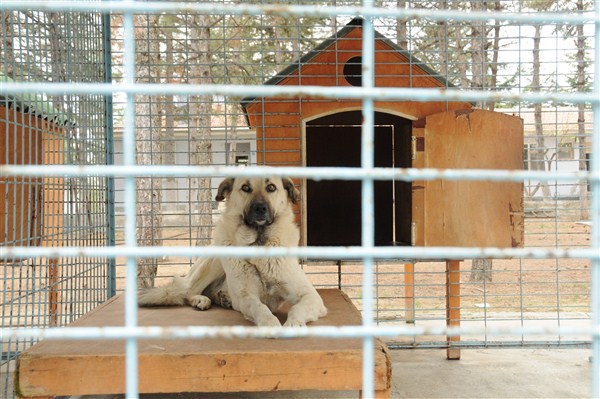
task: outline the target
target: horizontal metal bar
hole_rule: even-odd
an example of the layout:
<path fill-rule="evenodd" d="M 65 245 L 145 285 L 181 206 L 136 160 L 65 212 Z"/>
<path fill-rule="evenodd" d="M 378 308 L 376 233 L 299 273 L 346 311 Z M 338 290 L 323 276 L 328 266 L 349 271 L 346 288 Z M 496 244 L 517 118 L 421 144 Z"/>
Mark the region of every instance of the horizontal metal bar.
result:
<path fill-rule="evenodd" d="M 560 23 L 580 24 L 597 20 L 593 13 L 584 14 L 570 13 L 512 13 L 506 12 L 498 13 L 475 11 L 464 12 L 463 10 L 440 10 L 411 8 L 407 9 L 399 8 L 383 8 L 364 6 L 360 7 L 296 5 L 284 4 L 228 4 L 205 2 L 164 2 L 152 1 L 148 2 L 120 1 L 86 2 L 38 0 L 3 0 L 0 10 L 15 10 L 26 11 L 30 10 L 53 11 L 82 11 L 110 13 L 140 13 L 149 14 L 161 12 L 172 13 L 196 13 L 216 15 L 271 15 L 321 17 L 358 16 L 371 17 L 387 17 L 411 19 L 418 18 L 436 20 L 477 21 L 484 21 L 495 20 L 513 22 Z"/>
<path fill-rule="evenodd" d="M 168 247 L 164 246 L 148 247 L 6 247 L 0 247 L 3 258 L 16 259 L 38 257 L 106 257 L 110 258 L 121 257 L 156 258 L 164 256 L 197 257 L 199 258 L 216 257 L 247 258 L 264 257 L 294 257 L 316 259 L 356 259 L 365 258 L 415 260 L 450 259 L 457 260 L 483 258 L 501 259 L 510 258 L 539 259 L 562 259 L 566 258 L 589 259 L 600 259 L 600 248 L 501 248 L 485 247 L 479 248 L 457 247 L 404 247 L 398 246 L 388 247 L 254 247 L 192 246 L 188 247 L 180 246 Z"/>
<path fill-rule="evenodd" d="M 567 341 L 563 340 L 545 341 L 541 341 L 537 340 L 533 341 L 529 338 L 517 341 L 464 341 L 464 340 L 452 342 L 452 348 L 482 349 L 531 348 L 558 349 L 565 348 L 574 349 L 572 348 L 588 349 L 592 346 L 590 340 L 577 340 Z M 448 342 L 439 340 L 439 341 L 399 342 L 390 341 L 385 343 L 389 349 L 395 350 L 400 349 L 439 349 L 448 347 Z"/>
<path fill-rule="evenodd" d="M 190 96 L 217 95 L 239 97 L 257 96 L 266 97 L 289 98 L 299 96 L 307 97 L 353 99 L 357 100 L 368 99 L 375 101 L 400 100 L 423 102 L 424 101 L 460 101 L 469 102 L 510 100 L 515 101 L 526 101 L 534 103 L 549 102 L 564 102 L 598 104 L 600 100 L 598 93 L 557 93 L 537 92 L 517 93 L 494 91 L 463 90 L 444 88 L 422 88 L 376 87 L 370 88 L 333 86 L 286 86 L 264 85 L 205 85 L 164 83 L 160 84 L 126 83 L 87 83 L 83 84 L 61 83 L 2 82 L 0 86 L 0 95 L 35 93 L 43 92 L 49 95 L 80 94 L 93 94 L 110 95 L 116 93 L 123 93 L 143 95 L 186 95 Z"/>
<path fill-rule="evenodd" d="M 396 325 L 377 326 L 373 325 L 341 326 L 278 327 L 236 326 L 185 326 L 163 327 L 154 326 L 118 327 L 73 327 L 51 328 L 6 328 L 0 329 L 0 340 L 14 339 L 83 340 L 158 339 L 164 338 L 179 339 L 210 338 L 278 338 L 317 337 L 337 339 L 373 337 L 386 337 L 434 335 L 465 336 L 486 334 L 491 335 L 520 334 L 533 335 L 541 335 L 554 334 L 563 336 L 587 334 L 591 337 L 600 335 L 600 327 L 594 327 L 590 324 L 588 328 L 580 327 L 548 326 L 508 327 L 427 327 Z"/>
<path fill-rule="evenodd" d="M 0 175 L 5 176 L 41 177 L 95 177 L 99 176 L 116 177 L 246 177 L 283 176 L 312 179 L 317 181 L 322 180 L 357 180 L 361 179 L 411 181 L 417 180 L 506 181 L 522 182 L 528 180 L 550 181 L 583 180 L 600 182 L 600 174 L 580 171 L 572 172 L 539 171 L 475 169 L 451 169 L 379 168 L 321 167 L 278 167 L 256 166 L 242 168 L 235 166 L 142 165 L 131 166 L 115 165 L 51 165 L 0 165 Z"/>

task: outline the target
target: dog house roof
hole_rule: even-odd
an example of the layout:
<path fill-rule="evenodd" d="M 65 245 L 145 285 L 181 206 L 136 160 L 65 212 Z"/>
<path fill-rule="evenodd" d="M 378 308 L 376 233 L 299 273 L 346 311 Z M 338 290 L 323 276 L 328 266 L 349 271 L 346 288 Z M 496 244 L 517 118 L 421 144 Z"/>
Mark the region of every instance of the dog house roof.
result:
<path fill-rule="evenodd" d="M 13 107 L 20 112 L 27 114 L 35 115 L 37 117 L 59 124 L 68 124 L 70 121 L 59 110 L 55 108 L 50 100 L 43 97 L 42 95 L 34 93 L 23 93 L 25 94 L 4 95 L 0 95 L 0 106 Z M 0 73 L 0 82 L 14 83 L 16 81 Z"/>
<path fill-rule="evenodd" d="M 312 62 L 325 51 L 333 49 L 337 49 L 336 42 L 349 36 L 355 30 L 362 29 L 364 19 L 360 17 L 356 17 L 334 35 L 325 40 L 312 50 L 304 55 L 296 61 L 292 63 L 276 75 L 264 82 L 265 85 L 275 85 L 286 84 L 286 80 L 291 77 L 299 74 L 301 69 Z M 456 87 L 450 83 L 441 75 L 426 64 L 413 56 L 411 52 L 402 48 L 377 31 L 375 31 L 375 40 L 379 48 L 387 48 L 390 50 L 384 52 L 395 54 L 399 62 L 421 70 L 421 76 L 428 76 L 431 85 L 437 87 Z M 241 104 L 245 112 L 249 105 L 260 97 L 247 97 L 241 100 Z M 336 64 L 332 64 L 331 68 L 336 68 Z"/>

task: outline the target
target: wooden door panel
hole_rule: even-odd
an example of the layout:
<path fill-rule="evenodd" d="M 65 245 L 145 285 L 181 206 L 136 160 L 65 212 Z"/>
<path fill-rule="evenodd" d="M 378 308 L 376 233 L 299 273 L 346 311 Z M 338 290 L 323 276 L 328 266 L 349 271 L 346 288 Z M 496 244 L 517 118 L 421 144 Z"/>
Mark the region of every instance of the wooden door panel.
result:
<path fill-rule="evenodd" d="M 523 183 L 503 182 L 437 180 L 424 183 L 423 218 L 424 246 L 483 246 L 518 247 L 523 245 Z M 484 110 L 464 110 L 437 114 L 425 117 L 423 167 L 442 169 L 454 168 L 465 169 L 501 169 L 516 170 L 522 168 L 523 138 L 523 127 L 521 118 Z"/>

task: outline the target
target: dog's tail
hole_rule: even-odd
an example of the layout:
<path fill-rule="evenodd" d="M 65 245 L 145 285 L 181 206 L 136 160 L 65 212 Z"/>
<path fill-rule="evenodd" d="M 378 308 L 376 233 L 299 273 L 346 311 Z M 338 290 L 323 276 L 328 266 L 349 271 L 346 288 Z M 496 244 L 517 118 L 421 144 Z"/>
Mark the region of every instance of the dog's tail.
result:
<path fill-rule="evenodd" d="M 174 277 L 170 283 L 166 285 L 157 287 L 142 289 L 138 291 L 138 305 L 143 307 L 146 306 L 179 306 L 184 305 L 188 289 L 188 284 L 185 277 Z"/>
<path fill-rule="evenodd" d="M 224 272 L 220 263 L 217 259 L 205 259 L 196 263 L 185 277 L 174 277 L 172 281 L 166 285 L 147 289 L 143 289 L 138 292 L 138 305 L 143 307 L 152 306 L 181 306 L 187 304 L 186 299 L 192 296 L 200 294 L 214 281 L 224 277 Z"/>

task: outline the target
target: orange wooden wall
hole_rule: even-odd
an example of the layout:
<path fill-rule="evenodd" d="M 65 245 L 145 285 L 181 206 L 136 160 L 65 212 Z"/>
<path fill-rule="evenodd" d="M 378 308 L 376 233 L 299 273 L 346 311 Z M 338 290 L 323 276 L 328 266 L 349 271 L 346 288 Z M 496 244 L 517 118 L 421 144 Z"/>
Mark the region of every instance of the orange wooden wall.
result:
<path fill-rule="evenodd" d="M 361 102 L 344 100 L 316 98 L 257 98 L 246 107 L 250 125 L 257 130 L 257 160 L 259 164 L 276 165 L 302 165 L 302 122 L 326 114 L 361 108 Z M 361 56 L 362 40 L 362 29 L 357 27 L 325 49 L 308 62 L 278 83 L 278 85 L 299 86 L 351 86 L 344 77 L 344 65 L 351 58 Z M 409 60 L 405 55 L 392 48 L 382 40 L 377 40 L 375 58 L 375 86 L 386 87 L 410 87 L 421 88 L 444 87 L 443 83 Z M 378 111 L 388 112 L 415 120 L 438 112 L 470 108 L 470 104 L 462 102 L 385 101 L 374 103 Z"/>
<path fill-rule="evenodd" d="M 0 181 L 0 196 L 2 203 L 0 214 L 0 244 L 20 246 L 47 245 L 43 236 L 53 235 L 56 240 L 62 230 L 63 182 L 61 178 L 2 177 Z M 21 112 L 10 108 L 0 107 L 0 163 L 11 165 L 51 165 L 62 164 L 63 152 L 62 128 L 53 123 L 34 115 Z M 53 241 L 52 246 L 60 245 Z"/>

